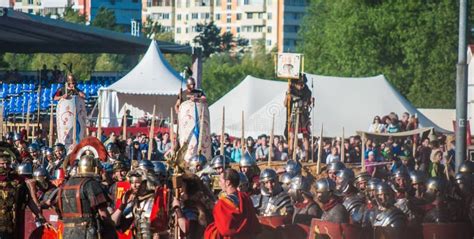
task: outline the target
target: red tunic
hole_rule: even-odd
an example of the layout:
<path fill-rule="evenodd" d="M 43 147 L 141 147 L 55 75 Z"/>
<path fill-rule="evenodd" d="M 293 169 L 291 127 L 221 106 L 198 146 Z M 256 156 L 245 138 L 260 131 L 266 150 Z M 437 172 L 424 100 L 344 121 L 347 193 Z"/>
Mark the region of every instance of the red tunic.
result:
<path fill-rule="evenodd" d="M 256 236 L 260 231 L 260 224 L 258 221 L 255 210 L 250 199 L 245 193 L 237 192 L 239 206 L 235 204 L 232 200 L 227 197 L 220 198 L 214 208 L 213 214 L 215 221 L 207 227 L 203 238 L 210 239 L 229 239 L 252 238 Z"/>

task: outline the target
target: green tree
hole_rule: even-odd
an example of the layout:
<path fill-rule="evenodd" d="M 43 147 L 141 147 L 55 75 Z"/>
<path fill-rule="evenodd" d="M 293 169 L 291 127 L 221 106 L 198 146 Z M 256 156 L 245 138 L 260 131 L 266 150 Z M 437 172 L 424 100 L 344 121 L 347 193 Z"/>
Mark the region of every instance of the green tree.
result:
<path fill-rule="evenodd" d="M 154 21 L 148 16 L 146 19 L 145 23 L 143 25 L 142 30 L 145 37 L 151 39 L 163 41 L 167 41 L 171 42 L 174 40 L 174 36 L 173 32 L 169 31 L 166 30 L 159 22 L 155 21 Z"/>
<path fill-rule="evenodd" d="M 452 0 L 424 1 L 411 0 L 403 1 L 390 0 L 386 1 L 371 0 L 359 1 L 355 0 L 337 1 L 313 0 L 310 4 L 299 34 L 302 38 L 299 51 L 305 54 L 305 69 L 310 72 L 318 74 L 354 77 L 384 74 L 395 87 L 417 107 L 454 107 L 454 93 L 457 33 L 457 11 L 456 2 Z"/>
<path fill-rule="evenodd" d="M 84 15 L 82 15 L 77 11 L 72 8 L 72 6 L 67 6 L 64 12 L 63 19 L 63 20 L 68 22 L 84 24 L 86 23 L 86 19 Z"/>
<path fill-rule="evenodd" d="M 229 32 L 225 32 L 221 34 L 221 29 L 215 25 L 213 21 L 202 24 L 197 24 L 196 28 L 201 33 L 195 37 L 193 41 L 201 46 L 203 50 L 203 54 L 207 59 L 211 54 L 221 52 L 228 51 L 238 43 L 241 44 L 245 41 L 236 41 L 233 35 Z"/>
<path fill-rule="evenodd" d="M 94 18 L 91 22 L 91 25 L 94 26 L 110 30 L 117 30 L 116 22 L 116 18 L 115 14 L 113 10 L 110 10 L 104 7 L 100 7 L 97 13 Z"/>

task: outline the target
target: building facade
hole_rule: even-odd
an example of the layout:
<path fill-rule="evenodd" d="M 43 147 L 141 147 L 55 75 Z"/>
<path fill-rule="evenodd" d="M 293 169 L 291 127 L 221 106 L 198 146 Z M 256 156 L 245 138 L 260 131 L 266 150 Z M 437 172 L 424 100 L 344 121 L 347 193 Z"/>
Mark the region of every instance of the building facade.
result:
<path fill-rule="evenodd" d="M 92 21 L 95 17 L 101 7 L 114 11 L 116 19 L 116 24 L 120 25 L 125 26 L 128 31 L 130 30 L 130 25 L 133 20 L 141 21 L 142 4 L 141 0 L 74 0 L 74 4 L 73 8 L 78 10 L 82 14 L 86 16 L 87 21 Z"/>
<path fill-rule="evenodd" d="M 199 34 L 199 30 L 195 26 L 199 23 L 203 23 L 214 21 L 217 26 L 220 27 L 222 32 L 230 32 L 236 37 L 249 40 L 249 44 L 252 45 L 259 41 L 264 41 L 266 48 L 270 50 L 276 47 L 279 52 L 295 52 L 298 39 L 297 34 L 306 9 L 307 0 L 143 0 L 142 17 L 143 22 L 148 18 L 158 22 L 168 30 L 173 32 L 176 43 L 190 43 Z"/>
<path fill-rule="evenodd" d="M 57 18 L 64 15 L 63 14 L 66 8 L 70 3 L 69 0 L 0 0 L 0 7 L 5 7 L 12 8 L 15 10 L 23 12 L 32 14 L 36 14 L 44 16 L 51 16 L 51 18 Z"/>

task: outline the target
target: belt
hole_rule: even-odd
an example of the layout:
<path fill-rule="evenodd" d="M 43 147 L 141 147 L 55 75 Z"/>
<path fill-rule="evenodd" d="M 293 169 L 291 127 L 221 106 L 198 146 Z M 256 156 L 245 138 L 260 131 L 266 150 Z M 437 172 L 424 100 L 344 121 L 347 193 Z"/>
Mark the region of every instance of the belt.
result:
<path fill-rule="evenodd" d="M 81 222 L 79 223 L 65 223 L 63 224 L 65 228 L 66 227 L 71 227 L 84 226 L 88 225 L 88 222 Z"/>

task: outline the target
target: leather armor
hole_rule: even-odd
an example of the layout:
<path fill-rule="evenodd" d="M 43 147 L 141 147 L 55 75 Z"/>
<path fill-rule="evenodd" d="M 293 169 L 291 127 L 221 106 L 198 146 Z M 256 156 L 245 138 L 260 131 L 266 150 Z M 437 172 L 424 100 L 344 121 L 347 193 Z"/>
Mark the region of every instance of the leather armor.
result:
<path fill-rule="evenodd" d="M 15 221 L 17 217 L 16 213 L 20 206 L 18 201 L 22 186 L 20 181 L 17 178 L 6 177 L 0 181 L 0 233 L 14 233 L 16 225 L 16 221 Z"/>

